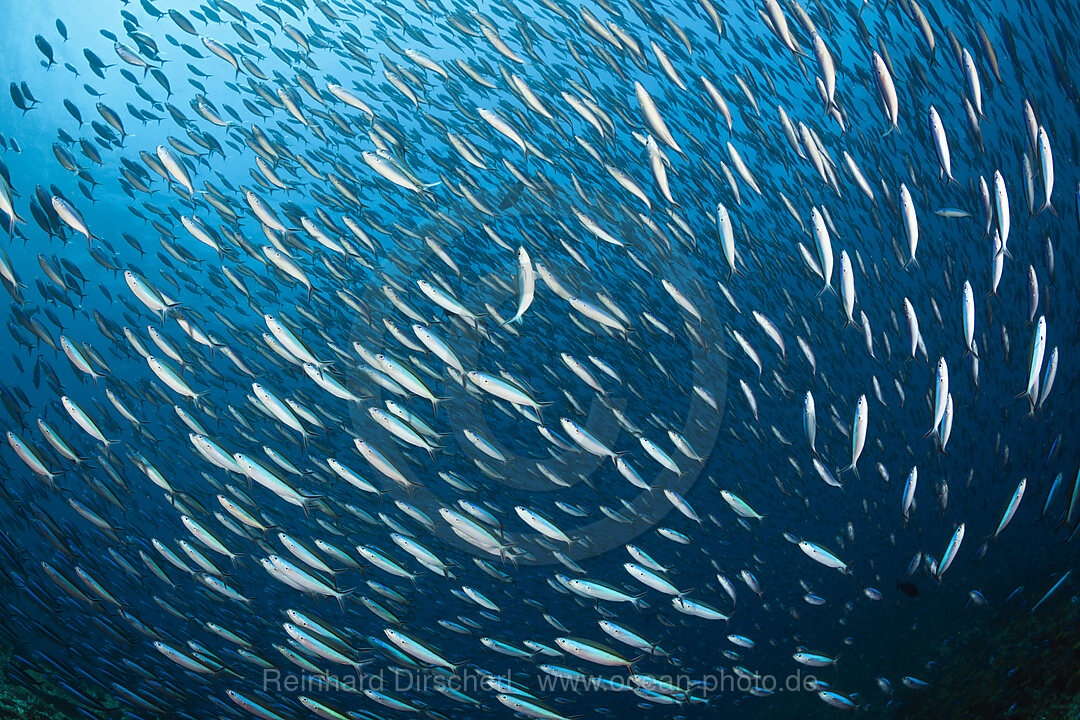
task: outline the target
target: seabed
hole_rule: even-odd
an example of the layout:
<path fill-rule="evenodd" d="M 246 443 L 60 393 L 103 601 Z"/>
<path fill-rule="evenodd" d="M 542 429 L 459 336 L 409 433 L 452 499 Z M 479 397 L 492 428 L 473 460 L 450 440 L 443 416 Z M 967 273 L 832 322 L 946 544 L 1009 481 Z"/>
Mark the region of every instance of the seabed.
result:
<path fill-rule="evenodd" d="M 1016 607 L 1007 612 L 988 613 L 984 624 L 973 624 L 944 643 L 938 655 L 938 668 L 928 676 L 932 688 L 919 692 L 897 687 L 895 700 L 882 716 L 897 720 L 936 720 L 947 717 L 951 720 L 1029 719 L 1034 720 L 1080 720 L 1080 601 L 1074 597 L 1049 603 L 1034 613 L 1027 607 Z"/>

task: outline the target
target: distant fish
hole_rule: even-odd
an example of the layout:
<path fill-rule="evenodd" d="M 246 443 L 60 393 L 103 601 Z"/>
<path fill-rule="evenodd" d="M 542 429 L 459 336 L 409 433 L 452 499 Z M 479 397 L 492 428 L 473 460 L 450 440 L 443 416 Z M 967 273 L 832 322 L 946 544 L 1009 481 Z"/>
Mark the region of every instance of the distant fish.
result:
<path fill-rule="evenodd" d="M 915 584 L 909 581 L 905 581 L 901 582 L 899 580 L 896 584 L 897 589 L 909 597 L 914 598 L 919 595 L 919 589 Z"/>
<path fill-rule="evenodd" d="M 35 43 L 42 54 L 47 59 L 46 69 L 50 69 L 55 63 L 53 55 L 53 49 L 43 35 L 37 34 L 34 39 Z"/>

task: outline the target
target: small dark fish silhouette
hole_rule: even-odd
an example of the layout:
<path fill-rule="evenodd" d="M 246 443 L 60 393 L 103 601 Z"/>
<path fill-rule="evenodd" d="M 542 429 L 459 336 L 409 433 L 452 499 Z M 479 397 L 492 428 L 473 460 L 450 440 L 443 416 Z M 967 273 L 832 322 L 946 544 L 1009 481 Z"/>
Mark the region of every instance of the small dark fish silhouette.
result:
<path fill-rule="evenodd" d="M 28 105 L 17 83 L 13 82 L 10 85 L 10 92 L 14 105 L 25 113 L 31 109 L 33 105 Z"/>
<path fill-rule="evenodd" d="M 49 69 L 55 62 L 52 49 L 50 45 L 42 35 L 38 34 L 34 39 L 36 44 L 40 51 L 48 61 L 47 69 Z"/>
<path fill-rule="evenodd" d="M 499 208 L 501 210 L 505 210 L 515 204 L 521 196 L 525 186 L 521 183 L 518 183 L 512 187 L 500 203 Z"/>
<path fill-rule="evenodd" d="M 919 596 L 919 591 L 916 585 L 910 582 L 897 582 L 897 589 L 901 591 L 908 596 L 912 598 Z"/>

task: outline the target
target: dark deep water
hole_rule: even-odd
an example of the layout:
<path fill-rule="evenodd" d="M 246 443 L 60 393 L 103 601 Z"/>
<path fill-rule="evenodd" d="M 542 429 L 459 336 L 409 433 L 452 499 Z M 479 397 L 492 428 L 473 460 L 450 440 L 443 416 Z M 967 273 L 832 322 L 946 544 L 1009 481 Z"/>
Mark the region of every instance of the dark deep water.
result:
<path fill-rule="evenodd" d="M 452 3 L 448 0 L 66 3 L 55 0 L 0 8 L 10 95 L 0 109 L 4 289 L 7 293 L 0 540 L 2 717 L 433 717 L 824 717 L 852 711 L 879 717 L 1075 717 L 1076 566 L 1080 489 L 1075 435 L 1078 229 L 1076 7 L 1067 3 L 592 2 Z M 809 391 L 815 410 L 812 449 L 804 404 Z"/>

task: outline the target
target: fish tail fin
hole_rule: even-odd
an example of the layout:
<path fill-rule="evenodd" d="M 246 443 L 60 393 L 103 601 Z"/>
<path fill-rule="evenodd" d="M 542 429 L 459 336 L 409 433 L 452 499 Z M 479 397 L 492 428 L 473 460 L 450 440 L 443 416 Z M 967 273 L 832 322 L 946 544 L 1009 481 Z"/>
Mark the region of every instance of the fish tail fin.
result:
<path fill-rule="evenodd" d="M 179 302 L 166 302 L 162 310 L 162 321 L 164 324 L 164 321 L 169 312 L 175 310 L 183 308 L 183 303 Z"/>
<path fill-rule="evenodd" d="M 1039 215 L 1045 210 L 1049 209 L 1055 217 L 1060 217 L 1056 210 L 1052 205 L 1049 199 L 1048 199 L 1035 211 L 1035 215 Z"/>
<path fill-rule="evenodd" d="M 506 551 L 515 547 L 511 544 L 508 544 L 504 546 L 500 546 L 499 550 L 500 557 L 504 562 L 507 558 L 516 569 L 518 566 L 516 556 L 512 553 Z"/>
<path fill-rule="evenodd" d="M 543 424 L 543 420 L 542 409 L 551 406 L 555 404 L 552 402 L 537 402 L 536 413 L 542 424 Z"/>
<path fill-rule="evenodd" d="M 195 393 L 192 398 L 193 403 L 196 408 L 201 409 L 200 401 L 202 397 L 210 392 L 209 390 L 204 390 L 203 392 Z"/>
<path fill-rule="evenodd" d="M 345 598 L 352 598 L 356 588 L 348 588 L 337 593 L 337 598 L 340 607 L 343 613 L 345 611 L 344 602 Z"/>

